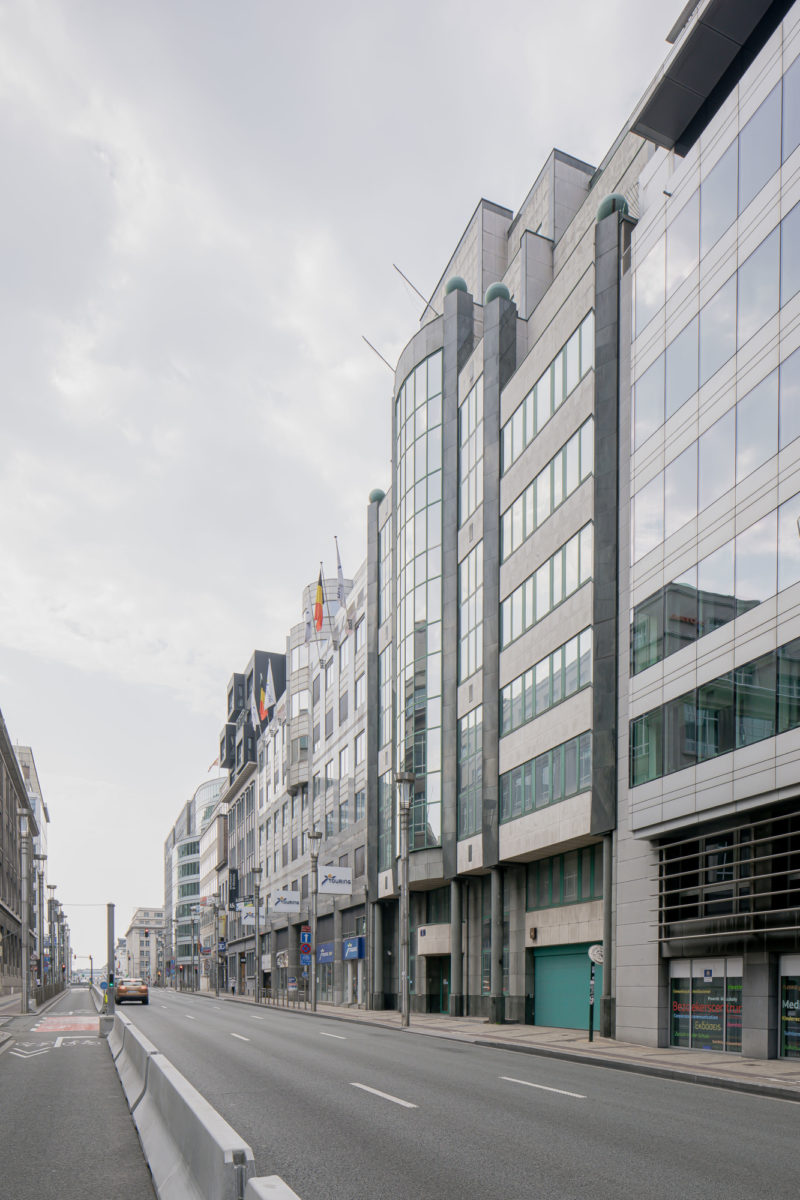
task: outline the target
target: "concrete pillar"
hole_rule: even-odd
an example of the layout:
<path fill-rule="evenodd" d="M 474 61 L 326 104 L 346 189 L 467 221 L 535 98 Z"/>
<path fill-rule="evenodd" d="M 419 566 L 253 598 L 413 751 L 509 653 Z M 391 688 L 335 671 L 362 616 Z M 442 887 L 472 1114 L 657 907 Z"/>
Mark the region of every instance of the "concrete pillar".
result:
<path fill-rule="evenodd" d="M 344 984 L 344 964 L 342 960 L 342 911 L 334 904 L 334 926 L 333 1001 L 335 1005 L 343 1004 Z"/>
<path fill-rule="evenodd" d="M 501 867 L 492 867 L 491 872 L 491 956 L 490 979 L 490 1021 L 500 1024 L 505 1022 L 505 1006 L 503 992 L 503 975 L 502 964 L 503 942 L 503 876 Z"/>
<path fill-rule="evenodd" d="M 298 1000 L 301 994 L 299 987 L 301 979 L 300 954 L 300 942 L 301 924 L 290 924 L 288 928 L 289 939 L 288 950 L 287 993 L 287 998 L 292 1002 Z M 298 985 L 298 991 L 288 992 L 290 978 L 294 978 Z"/>
<path fill-rule="evenodd" d="M 450 983 L 449 1012 L 451 1016 L 462 1016 L 464 1012 L 462 925 L 462 891 L 460 879 L 451 879 L 450 890 L 451 913 L 450 928 L 451 954 L 450 959 Z"/>
<path fill-rule="evenodd" d="M 369 983 L 370 992 L 369 1007 L 379 1011 L 384 1009 L 384 959 L 383 936 L 383 909 L 381 903 L 376 903 L 372 906 L 372 940 L 371 955 L 372 977 Z"/>
<path fill-rule="evenodd" d="M 778 976 L 776 958 L 766 950 L 746 952 L 743 963 L 742 998 L 742 1056 L 765 1059 L 778 1057 Z"/>

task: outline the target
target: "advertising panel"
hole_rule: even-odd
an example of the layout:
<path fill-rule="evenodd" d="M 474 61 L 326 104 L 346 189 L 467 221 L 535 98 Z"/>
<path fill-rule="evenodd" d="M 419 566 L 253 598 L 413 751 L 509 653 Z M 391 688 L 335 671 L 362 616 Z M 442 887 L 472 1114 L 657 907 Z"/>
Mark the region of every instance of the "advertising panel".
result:
<path fill-rule="evenodd" d="M 284 912 L 300 912 L 300 892 L 282 889 L 272 893 L 269 904 L 271 913 Z"/>
<path fill-rule="evenodd" d="M 350 869 L 340 867 L 326 866 L 319 871 L 318 890 L 319 895 L 352 894 L 352 873 Z"/>

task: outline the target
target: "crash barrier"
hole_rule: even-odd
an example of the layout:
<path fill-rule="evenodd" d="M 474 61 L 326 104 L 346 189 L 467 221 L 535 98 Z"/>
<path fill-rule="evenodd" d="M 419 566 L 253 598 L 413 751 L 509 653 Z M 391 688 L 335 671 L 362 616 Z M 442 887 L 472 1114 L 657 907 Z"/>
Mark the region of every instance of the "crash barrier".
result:
<path fill-rule="evenodd" d="M 259 1177 L 249 1180 L 246 1188 L 244 1200 L 300 1200 L 296 1193 L 278 1176 L 270 1176 L 266 1177 Z"/>
<path fill-rule="evenodd" d="M 133 1024 L 129 1018 L 116 1012 L 109 1044 L 151 1173 L 158 1200 L 245 1200 L 298 1200 L 295 1193 L 277 1176 L 254 1178 L 254 1158 L 252 1150 L 204 1098 Z M 250 1185 L 259 1185 L 253 1192 Z"/>
<path fill-rule="evenodd" d="M 112 1030 L 109 1036 L 109 1044 L 129 1107 L 133 1113 L 145 1092 L 148 1058 L 158 1053 L 158 1048 L 135 1027 L 128 1017 L 115 1013 Z"/>

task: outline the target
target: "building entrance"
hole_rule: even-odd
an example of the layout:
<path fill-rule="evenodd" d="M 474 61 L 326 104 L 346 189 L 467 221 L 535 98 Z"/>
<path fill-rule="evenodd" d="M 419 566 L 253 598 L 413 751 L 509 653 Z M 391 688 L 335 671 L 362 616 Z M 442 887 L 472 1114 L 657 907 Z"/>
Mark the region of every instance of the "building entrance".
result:
<path fill-rule="evenodd" d="M 426 957 L 427 1011 L 431 1013 L 445 1013 L 449 1012 L 450 970 L 450 955 Z"/>

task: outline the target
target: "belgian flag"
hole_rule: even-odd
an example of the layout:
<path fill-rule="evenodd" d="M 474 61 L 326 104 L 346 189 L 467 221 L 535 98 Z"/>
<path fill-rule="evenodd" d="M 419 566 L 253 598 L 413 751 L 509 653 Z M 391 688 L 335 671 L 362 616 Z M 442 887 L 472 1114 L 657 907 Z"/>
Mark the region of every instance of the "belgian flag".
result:
<path fill-rule="evenodd" d="M 322 629 L 323 619 L 323 605 L 324 601 L 322 575 L 322 570 L 320 569 L 316 591 L 313 612 L 314 623 L 317 633 Z"/>

